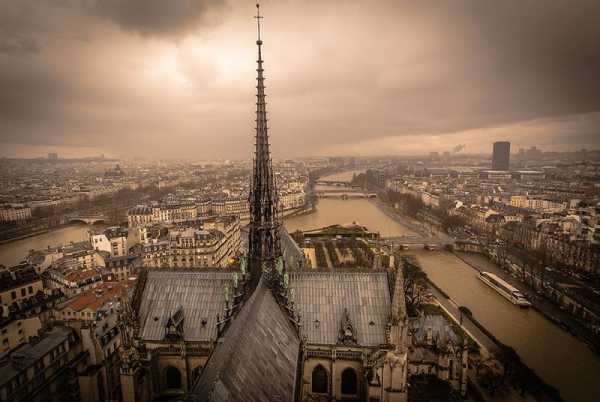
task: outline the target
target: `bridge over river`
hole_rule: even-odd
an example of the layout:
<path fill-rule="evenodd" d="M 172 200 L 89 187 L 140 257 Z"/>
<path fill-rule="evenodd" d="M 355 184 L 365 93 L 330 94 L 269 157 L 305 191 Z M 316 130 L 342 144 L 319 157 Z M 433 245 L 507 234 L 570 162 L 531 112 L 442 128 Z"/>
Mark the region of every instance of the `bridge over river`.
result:
<path fill-rule="evenodd" d="M 317 185 L 328 186 L 347 187 L 351 187 L 351 185 L 348 181 L 334 180 L 319 180 L 314 183 Z"/>
<path fill-rule="evenodd" d="M 379 244 L 390 246 L 394 248 L 411 249 L 421 249 L 423 248 L 440 249 L 444 248 L 448 246 L 454 245 L 454 240 L 450 238 L 428 237 L 413 235 L 406 235 L 402 236 L 394 236 L 382 237 L 378 239 Z"/>
<path fill-rule="evenodd" d="M 333 198 L 342 199 L 365 198 L 376 198 L 378 194 L 374 193 L 365 192 L 360 190 L 329 190 L 325 191 L 315 191 L 314 193 L 317 198 Z"/>
<path fill-rule="evenodd" d="M 68 223 L 73 223 L 82 222 L 88 224 L 104 223 L 109 220 L 107 216 L 103 214 L 76 214 L 67 216 Z"/>

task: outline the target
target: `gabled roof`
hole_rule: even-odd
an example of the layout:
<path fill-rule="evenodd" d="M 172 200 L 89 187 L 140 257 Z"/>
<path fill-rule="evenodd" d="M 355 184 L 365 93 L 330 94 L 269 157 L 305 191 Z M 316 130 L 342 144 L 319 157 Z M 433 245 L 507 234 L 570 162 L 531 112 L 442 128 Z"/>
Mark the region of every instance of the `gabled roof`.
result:
<path fill-rule="evenodd" d="M 217 339 L 217 316 L 223 317 L 226 305 L 225 294 L 225 286 L 232 290 L 233 280 L 233 272 L 198 269 L 189 270 L 165 269 L 149 270 L 142 295 L 139 311 L 139 317 L 141 330 L 140 334 L 142 339 L 148 341 L 159 341 L 164 339 L 167 321 L 180 306 L 184 314 L 183 335 L 185 341 L 200 342 L 209 342 Z"/>
<path fill-rule="evenodd" d="M 376 346 L 386 343 L 386 329 L 391 313 L 391 300 L 387 274 L 383 272 L 295 272 L 290 275 L 290 287 L 294 292 L 295 309 L 300 316 L 302 335 L 306 335 L 308 344 L 321 344 L 334 345 L 338 343 L 338 337 L 341 323 L 344 317 L 344 309 L 348 310 L 349 318 L 352 322 L 357 343 L 362 346 Z"/>
<path fill-rule="evenodd" d="M 188 401 L 216 402 L 293 401 L 295 397 L 296 379 L 300 349 L 300 341 L 295 328 L 286 314 L 278 304 L 262 278 L 255 291 L 242 308 L 218 343 L 200 377 L 190 393 Z"/>

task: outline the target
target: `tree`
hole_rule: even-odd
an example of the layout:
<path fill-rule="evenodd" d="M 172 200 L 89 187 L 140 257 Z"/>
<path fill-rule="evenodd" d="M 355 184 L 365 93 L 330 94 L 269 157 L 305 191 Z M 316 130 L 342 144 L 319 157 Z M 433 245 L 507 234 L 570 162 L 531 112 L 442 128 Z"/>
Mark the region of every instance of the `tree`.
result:
<path fill-rule="evenodd" d="M 448 213 L 444 213 L 442 220 L 441 218 L 442 226 L 445 230 L 454 230 L 465 226 L 466 222 L 464 218 L 460 216 L 456 215 L 449 215 Z"/>
<path fill-rule="evenodd" d="M 401 256 L 402 271 L 404 278 L 404 289 L 407 313 L 410 316 L 416 316 L 421 305 L 422 301 L 422 295 L 421 288 L 424 287 L 426 275 L 418 265 L 408 256 Z"/>

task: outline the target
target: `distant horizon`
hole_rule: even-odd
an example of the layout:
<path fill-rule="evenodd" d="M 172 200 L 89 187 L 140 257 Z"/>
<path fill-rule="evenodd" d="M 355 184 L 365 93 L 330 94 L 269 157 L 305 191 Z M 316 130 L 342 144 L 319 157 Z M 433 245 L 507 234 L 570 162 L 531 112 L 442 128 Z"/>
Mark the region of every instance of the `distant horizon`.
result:
<path fill-rule="evenodd" d="M 600 46 L 599 2 L 502 1 L 485 4 L 472 0 L 453 2 L 393 0 L 378 1 L 376 7 L 366 0 L 304 2 L 265 0 L 262 5 L 262 39 L 272 154 L 286 159 L 306 155 L 350 155 L 413 154 L 450 151 L 458 144 L 466 144 L 465 152 L 488 153 L 493 138 L 510 141 L 515 148 L 534 146 L 549 151 L 597 148 L 600 143 Z M 205 2 L 119 1 L 54 2 L 24 1 L 0 3 L 0 148 L 5 155 L 28 157 L 54 152 L 67 157 L 101 153 L 118 157 L 135 156 L 189 158 L 246 158 L 253 144 L 257 48 L 254 4 L 225 0 Z"/>
<path fill-rule="evenodd" d="M 108 162 L 117 160 L 120 161 L 131 161 L 140 160 L 144 161 L 153 160 L 171 160 L 203 162 L 247 161 L 251 160 L 251 156 L 244 158 L 206 158 L 180 157 L 174 156 L 157 158 L 149 156 L 145 157 L 132 155 L 125 157 L 110 155 L 94 154 L 65 157 L 57 152 L 57 159 L 53 160 L 48 158 L 48 154 L 36 156 L 26 156 L 22 157 L 16 156 L 1 155 L 0 159 L 15 160 L 37 160 L 50 161 L 87 160 L 91 159 L 104 160 Z M 439 158 L 448 157 L 490 157 L 493 152 L 471 152 L 463 151 L 454 153 L 450 151 L 450 155 L 444 155 L 443 151 L 431 151 L 423 153 L 403 154 L 354 155 L 305 155 L 286 158 L 282 157 L 278 157 L 272 158 L 276 161 L 309 159 L 314 158 L 352 158 L 361 159 L 384 158 L 432 158 L 432 153 L 436 153 Z M 559 151 L 553 150 L 549 151 L 537 147 L 535 148 L 545 154 L 566 154 L 582 152 L 595 153 L 600 153 L 600 148 L 587 149 L 585 148 L 570 150 Z M 516 150 L 511 147 L 510 157 L 519 155 L 519 150 Z M 527 150 L 533 147 L 523 149 Z"/>

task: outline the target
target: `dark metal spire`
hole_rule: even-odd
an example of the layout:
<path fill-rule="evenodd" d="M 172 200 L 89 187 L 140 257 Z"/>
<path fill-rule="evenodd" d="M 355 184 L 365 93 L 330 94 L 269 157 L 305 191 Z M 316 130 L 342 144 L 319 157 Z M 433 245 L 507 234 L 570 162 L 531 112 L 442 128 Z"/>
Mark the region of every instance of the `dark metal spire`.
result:
<path fill-rule="evenodd" d="M 256 42 L 258 49 L 257 72 L 257 83 L 255 149 L 252 180 L 249 195 L 250 214 L 248 256 L 249 269 L 253 282 L 257 283 L 264 270 L 270 285 L 278 274 L 275 268 L 276 259 L 281 256 L 280 239 L 280 220 L 278 214 L 278 198 L 275 184 L 269 147 L 268 129 L 267 125 L 263 62 L 261 50 L 263 43 L 260 36 L 260 21 L 263 17 L 260 14 L 259 4 L 257 4 L 257 18 L 258 38 Z"/>

